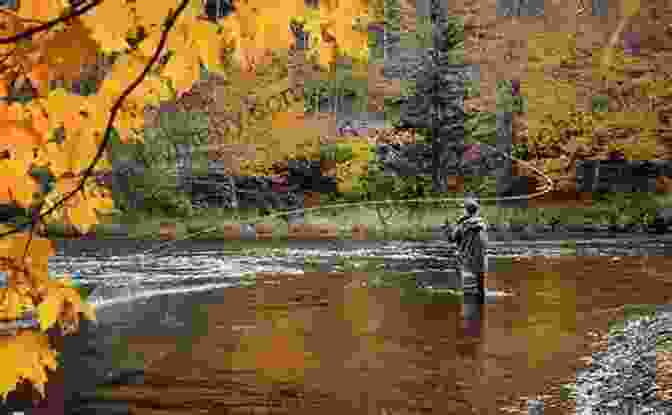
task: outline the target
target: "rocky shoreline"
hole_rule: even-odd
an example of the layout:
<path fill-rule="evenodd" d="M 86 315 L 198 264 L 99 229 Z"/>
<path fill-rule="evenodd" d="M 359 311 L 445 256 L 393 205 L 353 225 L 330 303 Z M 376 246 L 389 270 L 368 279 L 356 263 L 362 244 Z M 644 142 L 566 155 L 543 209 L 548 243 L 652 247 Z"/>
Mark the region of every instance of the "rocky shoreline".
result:
<path fill-rule="evenodd" d="M 667 414 L 672 413 L 672 402 L 668 399 L 660 399 L 661 395 L 669 394 L 669 374 L 657 373 L 657 356 L 656 345 L 665 339 L 669 339 L 672 334 L 672 314 L 667 306 L 667 312 L 661 309 L 652 317 L 646 317 L 629 320 L 622 330 L 610 333 L 607 351 L 593 354 L 590 367 L 578 374 L 576 383 L 572 386 L 576 400 L 576 415 L 590 415 L 607 414 L 614 415 Z"/>

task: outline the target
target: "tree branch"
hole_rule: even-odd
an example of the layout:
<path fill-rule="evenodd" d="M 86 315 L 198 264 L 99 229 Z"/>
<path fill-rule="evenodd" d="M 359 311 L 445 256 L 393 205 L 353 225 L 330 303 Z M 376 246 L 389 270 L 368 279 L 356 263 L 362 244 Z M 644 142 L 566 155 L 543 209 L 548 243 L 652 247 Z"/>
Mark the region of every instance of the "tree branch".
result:
<path fill-rule="evenodd" d="M 175 12 L 169 15 L 164 24 L 160 41 L 154 54 L 143 71 L 138 77 L 121 95 L 112 108 L 111 115 L 106 128 L 103 140 L 93 161 L 85 171 L 83 177 L 78 186 L 39 217 L 40 220 L 49 215 L 77 193 L 83 189 L 84 182 L 90 177 L 93 169 L 102 156 L 110 140 L 112 127 L 116 117 L 117 113 L 121 107 L 123 101 L 144 79 L 149 72 L 152 66 L 157 62 L 166 42 L 168 33 L 174 25 L 177 18 L 187 6 L 190 0 L 183 0 Z M 27 37 L 42 30 L 46 30 L 57 23 L 66 19 L 60 18 L 49 24 L 38 27 L 36 31 L 32 29 L 14 37 L 6 39 L 0 39 L 0 44 L 10 43 L 23 37 Z M 77 16 L 82 14 L 101 2 L 103 0 L 98 0 L 79 11 L 70 15 L 66 16 L 67 18 Z M 0 238 L 20 231 L 19 228 L 11 231 L 0 234 Z M 32 226 L 35 226 L 35 219 L 33 219 Z"/>

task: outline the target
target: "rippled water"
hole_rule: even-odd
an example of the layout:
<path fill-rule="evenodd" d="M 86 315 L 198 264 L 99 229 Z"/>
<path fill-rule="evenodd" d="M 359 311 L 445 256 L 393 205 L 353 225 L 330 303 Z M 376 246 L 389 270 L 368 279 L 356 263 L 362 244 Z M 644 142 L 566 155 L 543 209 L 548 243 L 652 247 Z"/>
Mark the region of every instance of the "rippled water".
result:
<path fill-rule="evenodd" d="M 101 306 L 149 296 L 226 287 L 237 283 L 243 275 L 260 272 L 280 272 L 303 273 L 304 259 L 309 257 L 324 271 L 333 271 L 340 258 L 365 257 L 376 258 L 383 261 L 387 270 L 415 272 L 419 280 L 428 283 L 442 281 L 453 289 L 456 282 L 454 246 L 444 241 L 411 242 L 401 241 L 377 242 L 291 242 L 281 248 L 262 243 L 252 245 L 266 249 L 259 255 L 250 255 L 243 250 L 228 250 L 225 242 L 195 241 L 179 241 L 173 246 L 147 253 L 142 253 L 161 245 L 157 241 L 138 244 L 130 241 L 57 241 L 57 254 L 50 259 L 50 271 L 56 274 L 79 271 L 83 282 L 98 287 L 91 300 Z M 646 241 L 608 240 L 582 242 L 573 250 L 560 246 L 559 242 L 492 242 L 489 251 L 492 267 L 501 259 L 527 257 L 551 257 L 571 254 L 593 256 L 665 255 L 672 250 L 672 243 L 651 239 Z"/>
<path fill-rule="evenodd" d="M 158 244 L 123 241 L 71 241 L 61 243 L 50 265 L 55 273 L 75 269 L 100 288 L 101 306 L 125 301 L 130 307 L 102 307 L 101 320 L 119 322 L 128 349 L 145 354 L 149 371 L 145 384 L 117 391 L 117 398 L 131 401 L 139 414 L 227 413 L 229 408 L 241 408 L 242 413 L 312 414 L 317 413 L 382 414 L 504 414 L 526 398 L 549 390 L 557 401 L 559 383 L 570 383 L 588 350 L 588 333 L 604 330 L 623 304 L 660 304 L 672 302 L 670 242 L 651 240 L 580 243 L 572 252 L 556 243 L 493 243 L 490 252 L 493 261 L 485 284 L 490 290 L 513 293 L 485 306 L 482 320 L 469 322 L 461 320 L 460 303 L 409 303 L 396 291 L 362 286 L 361 276 L 304 271 L 304 258 L 311 256 L 321 271 L 336 270 L 341 257 L 373 257 L 391 271 L 414 271 L 419 280 L 456 282 L 452 246 L 444 242 L 292 242 L 254 257 L 223 242 L 180 242 L 168 250 L 144 256 L 137 254 Z M 245 273 L 282 272 L 302 274 L 263 278 L 251 287 L 235 286 Z M 206 332 L 194 336 L 192 312 L 203 306 Z M 566 415 L 561 404 L 547 405 L 546 415 Z M 157 294 L 180 293 L 197 290 L 209 292 L 171 296 Z M 174 345 L 182 340 L 188 343 L 182 350 Z M 302 408 L 285 409 L 301 401 Z M 245 412 L 258 407 L 260 412 Z M 210 289 L 233 286 L 225 290 Z"/>

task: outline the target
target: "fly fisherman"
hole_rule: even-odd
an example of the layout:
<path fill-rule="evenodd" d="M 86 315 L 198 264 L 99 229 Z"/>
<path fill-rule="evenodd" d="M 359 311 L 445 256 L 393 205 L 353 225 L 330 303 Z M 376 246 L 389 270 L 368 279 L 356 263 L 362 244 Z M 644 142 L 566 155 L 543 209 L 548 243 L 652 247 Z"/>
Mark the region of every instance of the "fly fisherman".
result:
<path fill-rule="evenodd" d="M 488 246 L 487 225 L 480 215 L 480 205 L 475 198 L 467 197 L 464 203 L 465 216 L 459 219 L 455 228 L 449 237 L 450 242 L 458 244 L 458 261 L 465 304 L 484 304 L 485 298 L 485 287 L 484 280 L 485 274 L 488 270 L 488 264 L 486 251 Z"/>

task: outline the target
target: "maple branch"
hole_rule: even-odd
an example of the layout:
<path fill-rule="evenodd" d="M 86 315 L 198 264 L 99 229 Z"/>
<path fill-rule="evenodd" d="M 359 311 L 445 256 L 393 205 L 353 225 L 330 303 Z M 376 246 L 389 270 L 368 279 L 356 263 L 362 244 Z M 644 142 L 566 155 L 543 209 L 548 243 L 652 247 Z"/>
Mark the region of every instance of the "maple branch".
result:
<path fill-rule="evenodd" d="M 38 217 L 40 221 L 62 205 L 79 191 L 83 191 L 83 185 L 87 178 L 90 177 L 93 169 L 102 156 L 109 142 L 114 121 L 124 99 L 142 82 L 153 66 L 158 61 L 162 50 L 166 43 L 168 34 L 174 25 L 177 19 L 186 7 L 190 0 L 182 0 L 176 11 L 168 16 L 163 26 L 161 38 L 153 56 L 145 67 L 143 71 L 133 83 L 129 85 L 112 107 L 110 117 L 107 124 L 103 140 L 93 161 L 84 172 L 83 177 L 76 188 L 61 199 L 45 212 Z M 1 234 L 0 238 L 22 231 L 18 228 Z M 80 14 L 100 3 L 103 0 L 97 0 L 94 4 L 89 7 Z M 32 218 L 31 223 L 34 227 L 36 219 Z M 10 42 L 3 42 L 7 39 L 0 39 L 0 44 Z"/>
<path fill-rule="evenodd" d="M 78 10 L 74 10 L 68 14 L 59 17 L 53 20 L 32 28 L 8 38 L 0 38 L 0 44 L 5 44 L 14 43 L 22 39 L 30 39 L 34 33 L 45 32 L 60 23 L 81 15 L 100 4 L 104 0 L 94 0 L 92 3 L 85 6 Z"/>

